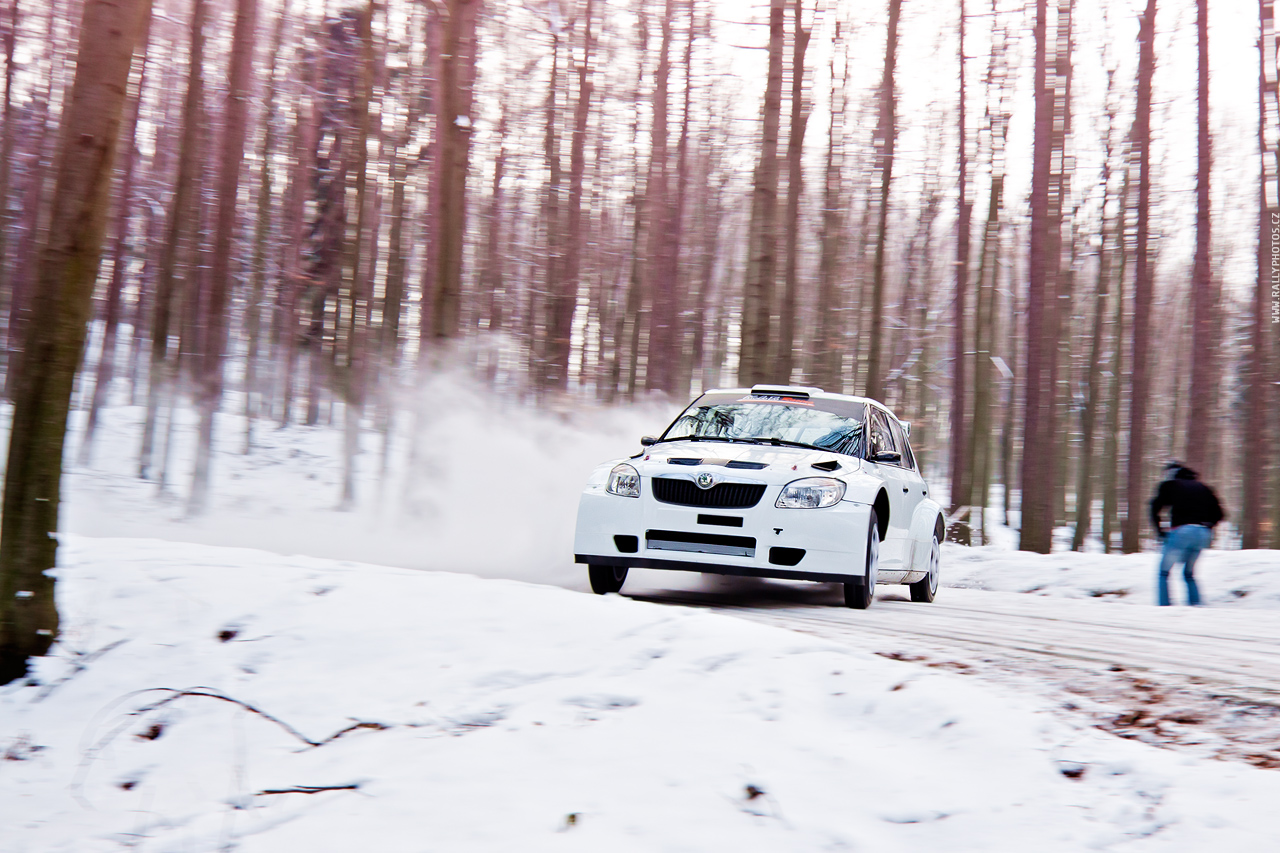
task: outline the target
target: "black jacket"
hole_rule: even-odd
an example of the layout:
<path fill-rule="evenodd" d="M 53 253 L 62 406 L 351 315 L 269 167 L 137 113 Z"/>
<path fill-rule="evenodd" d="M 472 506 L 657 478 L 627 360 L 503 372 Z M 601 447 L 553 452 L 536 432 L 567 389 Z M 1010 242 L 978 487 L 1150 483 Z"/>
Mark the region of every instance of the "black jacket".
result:
<path fill-rule="evenodd" d="M 1167 506 L 1170 510 L 1170 527 L 1174 528 L 1188 524 L 1194 524 L 1212 527 L 1226 517 L 1215 494 L 1211 488 L 1196 479 L 1196 472 L 1187 468 L 1179 468 L 1173 478 L 1163 481 L 1151 503 L 1151 518 L 1158 532 L 1162 535 L 1166 532 L 1162 526 L 1160 513 Z"/>

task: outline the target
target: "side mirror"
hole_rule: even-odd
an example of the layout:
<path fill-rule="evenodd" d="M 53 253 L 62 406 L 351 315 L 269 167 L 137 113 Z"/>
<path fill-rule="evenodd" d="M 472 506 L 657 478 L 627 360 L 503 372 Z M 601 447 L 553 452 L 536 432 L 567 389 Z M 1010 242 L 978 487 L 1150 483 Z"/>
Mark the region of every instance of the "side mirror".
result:
<path fill-rule="evenodd" d="M 640 444 L 645 447 L 652 446 L 658 442 L 658 438 L 654 436 L 643 436 L 640 440 Z"/>
<path fill-rule="evenodd" d="M 909 438 L 911 434 L 911 426 L 910 422 L 899 421 L 900 426 L 901 426 L 905 436 Z"/>
<path fill-rule="evenodd" d="M 871 461 L 878 463 L 900 464 L 901 460 L 901 454 L 896 451 L 881 451 L 872 456 Z"/>

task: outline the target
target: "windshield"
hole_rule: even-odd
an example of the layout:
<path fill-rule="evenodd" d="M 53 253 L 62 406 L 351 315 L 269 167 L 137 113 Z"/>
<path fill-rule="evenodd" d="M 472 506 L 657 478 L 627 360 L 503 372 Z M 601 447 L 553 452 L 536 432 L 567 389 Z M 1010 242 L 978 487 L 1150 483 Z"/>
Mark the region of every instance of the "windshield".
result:
<path fill-rule="evenodd" d="M 863 447 L 863 404 L 847 401 L 839 401 L 718 395 L 699 399 L 683 412 L 661 437 L 661 441 L 700 439 L 795 444 L 861 458 Z"/>

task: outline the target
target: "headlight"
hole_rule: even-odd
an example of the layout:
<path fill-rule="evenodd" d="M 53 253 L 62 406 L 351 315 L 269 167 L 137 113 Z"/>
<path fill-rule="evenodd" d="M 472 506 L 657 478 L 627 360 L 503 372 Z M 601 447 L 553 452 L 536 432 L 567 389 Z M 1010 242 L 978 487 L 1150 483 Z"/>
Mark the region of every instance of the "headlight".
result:
<path fill-rule="evenodd" d="M 610 494 L 627 497 L 640 497 L 640 477 L 635 468 L 628 464 L 623 463 L 616 466 L 611 470 L 606 490 Z"/>
<path fill-rule="evenodd" d="M 779 508 L 821 508 L 833 506 L 841 501 L 846 489 L 845 483 L 839 480 L 827 478 L 806 478 L 789 483 L 782 490 L 775 504 Z"/>

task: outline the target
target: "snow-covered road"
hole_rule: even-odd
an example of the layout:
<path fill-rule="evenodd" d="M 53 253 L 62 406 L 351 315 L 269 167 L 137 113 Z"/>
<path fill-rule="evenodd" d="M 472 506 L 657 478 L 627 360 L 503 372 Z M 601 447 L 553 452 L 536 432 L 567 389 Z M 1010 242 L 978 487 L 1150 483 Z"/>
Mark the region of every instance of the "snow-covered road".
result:
<path fill-rule="evenodd" d="M 1024 594 L 968 589 L 943 589 L 933 604 L 912 603 L 896 587 L 882 587 L 869 611 L 841 608 L 839 588 L 716 579 L 693 589 L 662 589 L 660 575 L 650 573 L 637 579 L 630 597 L 649 602 L 696 607 L 821 637 L 862 651 L 1013 683 L 1051 698 L 1069 715 L 1083 714 L 1098 725 L 1123 736 L 1272 767 L 1280 766 L 1280 755 L 1273 748 L 1280 729 L 1280 627 L 1269 610 L 1225 610 L 1123 606 L 1095 600 L 1057 600 Z"/>
<path fill-rule="evenodd" d="M 932 605 L 916 604 L 882 588 L 873 607 L 866 611 L 779 602 L 766 596 L 754 602 L 749 594 L 705 592 L 649 592 L 636 596 L 645 600 L 706 607 L 745 618 L 874 650 L 889 644 L 913 641 L 957 653 L 968 651 L 1009 660 L 1047 660 L 1066 665 L 1109 671 L 1118 666 L 1163 678 L 1177 678 L 1257 700 L 1280 701 L 1280 626 L 1272 613 L 1261 611 L 1228 611 L 1180 608 L 1117 607 L 1085 601 L 1050 601 L 1016 593 L 945 589 Z"/>

